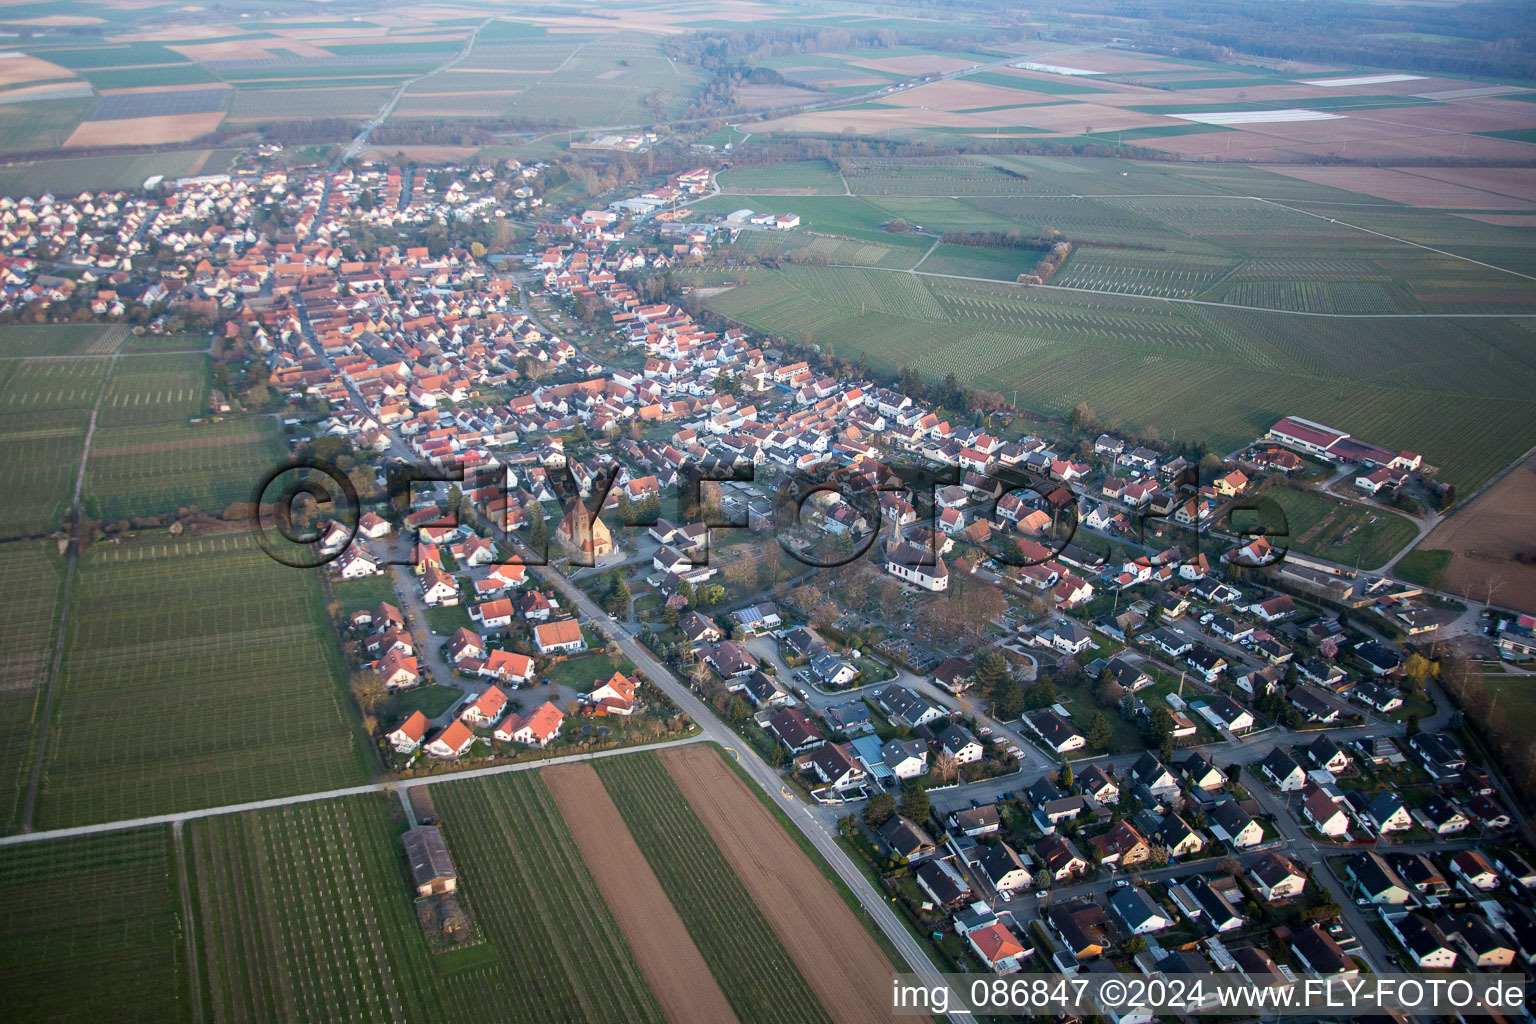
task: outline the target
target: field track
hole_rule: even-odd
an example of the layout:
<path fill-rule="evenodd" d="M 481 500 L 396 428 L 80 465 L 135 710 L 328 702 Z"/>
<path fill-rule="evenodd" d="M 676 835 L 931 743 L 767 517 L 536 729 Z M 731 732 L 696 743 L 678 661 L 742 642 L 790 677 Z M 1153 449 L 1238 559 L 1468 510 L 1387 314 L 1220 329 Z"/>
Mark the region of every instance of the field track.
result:
<path fill-rule="evenodd" d="M 716 981 L 591 765 L 584 763 L 545 768 L 540 774 L 573 836 L 583 858 L 666 1017 L 673 1024 L 732 1024 L 738 1020 Z"/>
<path fill-rule="evenodd" d="M 892 965 L 831 884 L 747 786 L 714 751 L 703 746 L 663 751 L 660 758 L 833 1019 L 841 1024 L 888 1022 Z"/>

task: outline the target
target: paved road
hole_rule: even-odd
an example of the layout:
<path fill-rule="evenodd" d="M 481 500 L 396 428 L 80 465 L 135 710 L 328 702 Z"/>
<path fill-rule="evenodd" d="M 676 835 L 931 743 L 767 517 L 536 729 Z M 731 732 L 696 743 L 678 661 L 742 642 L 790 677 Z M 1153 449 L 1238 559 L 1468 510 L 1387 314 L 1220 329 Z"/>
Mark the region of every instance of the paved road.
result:
<path fill-rule="evenodd" d="M 774 799 L 834 870 L 914 971 L 937 982 L 938 970 L 885 900 L 857 868 L 828 831 L 827 822 L 804 803 L 789 797 L 777 769 L 769 766 L 658 660 L 580 589 L 548 565 L 534 568 L 540 578 L 560 591 L 565 598 L 652 681 L 700 725 L 703 737 L 730 749 L 755 784 Z M 972 1020 L 968 1014 L 954 1013 L 949 1018 L 958 1022 Z M 502 539 L 520 548 L 516 541 L 502 535 Z"/>
<path fill-rule="evenodd" d="M 447 61 L 429 71 L 401 83 L 379 113 L 363 125 L 359 133 L 334 160 L 331 167 L 333 172 L 347 160 L 358 155 L 366 145 L 369 135 L 387 120 L 408 89 L 418 82 L 455 66 L 468 56 L 474 45 L 481 30 L 495 18 L 480 23 L 471 31 L 462 49 Z"/>
<path fill-rule="evenodd" d="M 405 780 L 395 780 L 228 805 L 43 831 L 0 836 L 0 847 L 57 839 L 115 832 L 138 828 L 281 807 L 353 796 L 433 785 L 623 755 L 640 751 L 661 749 L 682 744 L 697 743 L 709 738 L 701 734 L 686 738 L 580 754 L 566 755 L 531 761 L 497 765 Z"/>

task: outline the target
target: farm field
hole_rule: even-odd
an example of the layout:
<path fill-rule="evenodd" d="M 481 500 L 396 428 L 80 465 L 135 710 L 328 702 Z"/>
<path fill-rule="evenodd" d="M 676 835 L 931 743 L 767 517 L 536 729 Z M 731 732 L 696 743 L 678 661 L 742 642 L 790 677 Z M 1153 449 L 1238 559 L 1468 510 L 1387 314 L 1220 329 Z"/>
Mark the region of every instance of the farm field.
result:
<path fill-rule="evenodd" d="M 8 482 L 8 500 L 0 514 L 0 538 L 43 535 L 59 528 L 72 497 L 91 409 L 98 398 L 108 367 L 108 359 L 0 359 L 0 469 Z"/>
<path fill-rule="evenodd" d="M 192 821 L 186 829 L 187 858 L 195 877 L 198 956 L 204 973 L 203 995 L 212 1021 L 265 1020 L 310 1021 L 345 1019 L 377 1021 L 458 1020 L 419 924 L 397 836 L 404 827 L 389 818 L 390 798 L 377 794 Z M 457 998 L 469 1002 L 486 991 L 468 985 Z M 491 1014 L 488 1002 L 478 1008 Z"/>
<path fill-rule="evenodd" d="M 18 827 L 30 767 L 36 715 L 55 648 L 62 587 L 60 562 L 42 542 L 9 542 L 0 545 L 0 586 L 8 597 L 8 612 L 0 627 L 0 711 L 0 831 L 9 833 Z"/>
<path fill-rule="evenodd" d="M 246 533 L 146 538 L 94 547 L 82 555 L 72 596 L 71 631 L 44 754 L 44 771 L 37 811 L 38 828 L 59 827 L 334 788 L 365 781 L 368 761 L 356 730 L 335 644 L 314 577 L 271 561 Z"/>
<path fill-rule="evenodd" d="M 660 1022 L 665 1019 L 548 790 L 534 772 L 516 772 L 435 787 L 432 796 L 462 881 L 461 890 L 481 933 L 496 952 L 499 964 L 468 981 L 489 990 L 503 1019 L 538 1024 L 549 1021 L 609 1020 L 619 1022 Z M 509 1003 L 500 982 L 505 977 L 540 980 Z"/>
<path fill-rule="evenodd" d="M 112 521 L 141 516 L 175 512 L 180 507 L 193 507 L 216 514 L 231 504 L 248 500 L 255 483 L 284 457 L 274 421 L 269 419 L 231 420 L 193 425 L 175 423 L 128 427 L 99 427 L 95 434 L 86 479 L 86 507 L 93 516 Z"/>
<path fill-rule="evenodd" d="M 719 983 L 737 1017 L 744 1022 L 808 1022 L 829 1020 L 785 944 L 794 941 L 774 931 L 765 908 L 759 909 L 743 881 L 712 838 L 655 753 L 646 753 L 596 763 L 597 775 L 623 815 L 623 821 Z M 700 748 L 707 757 L 715 757 L 711 750 Z"/>
<path fill-rule="evenodd" d="M 98 419 L 98 427 L 122 427 L 185 420 L 205 411 L 208 385 L 208 362 L 202 354 L 147 354 L 128 359 L 119 359 L 101 403 Z"/>
<path fill-rule="evenodd" d="M 714 1024 L 739 1020 L 689 932 L 627 828 L 624 821 L 591 765 L 579 764 L 545 768 L 540 776 L 555 800 L 587 866 L 668 1020 L 679 1024 Z M 722 913 L 734 904 L 714 903 L 715 912 Z M 733 982 L 739 982 L 736 974 L 721 974 Z M 760 958 L 748 954 L 748 963 Z"/>
<path fill-rule="evenodd" d="M 1341 564 L 1356 565 L 1367 571 L 1378 568 L 1414 539 L 1417 527 L 1404 516 L 1337 500 L 1317 493 L 1286 488 L 1272 488 L 1263 492 L 1263 496 L 1275 500 L 1285 512 L 1289 533 L 1283 546 L 1300 554 L 1316 555 Z"/>
<path fill-rule="evenodd" d="M 0 985 L 10 1011 L 22 1020 L 61 1023 L 91 1020 L 160 1022 L 188 1020 L 185 973 L 169 826 L 161 826 L 0 848 L 0 893 L 7 910 L 0 922 Z"/>
<path fill-rule="evenodd" d="M 39 195 L 50 190 L 63 194 L 100 189 L 138 189 L 149 176 L 159 174 L 176 176 L 207 172 L 211 173 L 227 169 L 230 150 L 184 149 L 158 153 L 97 157 L 61 157 L 0 165 L 0 193 L 14 196 Z"/>
<path fill-rule="evenodd" d="M 63 324 L 57 325 L 7 325 L 0 329 L 0 360 L 17 358 L 74 355 L 109 355 L 128 339 L 127 330 L 120 326 L 104 324 Z"/>
<path fill-rule="evenodd" d="M 825 160 L 809 160 L 792 163 L 768 165 L 729 171 L 718 176 L 718 182 L 722 190 L 733 193 L 751 193 L 763 190 L 780 190 L 787 194 L 843 195 L 845 191 L 843 180 Z"/>
<path fill-rule="evenodd" d="M 1440 552 L 1438 587 L 1482 602 L 1490 599 L 1498 606 L 1536 614 L 1536 565 L 1515 560 L 1517 555 L 1528 558 L 1536 552 L 1536 460 L 1528 459 L 1437 526 L 1412 554 L 1425 555 Z"/>
<path fill-rule="evenodd" d="M 795 961 L 830 1016 L 839 1022 L 885 1020 L 892 964 L 828 880 L 757 797 L 724 761 L 724 753 L 697 743 L 658 755 L 687 801 Z"/>
<path fill-rule="evenodd" d="M 1023 235 L 1060 233 L 1078 244 L 1048 288 L 1023 288 L 1010 282 L 1034 252 L 941 245 L 922 262 L 916 277 L 838 267 L 743 268 L 725 277 L 698 278 L 712 287 L 742 282 L 705 296 L 711 309 L 755 329 L 812 344 L 834 341 L 840 356 L 859 352 L 887 370 L 909 365 L 935 378 L 952 371 L 965 381 L 1046 413 L 1064 413 L 1083 400 L 1102 416 L 1228 448 L 1254 436 L 1283 414 L 1304 415 L 1392 446 L 1418 451 L 1457 487 L 1474 486 L 1536 441 L 1535 381 L 1526 355 L 1536 318 L 1536 294 L 1522 278 L 1414 246 L 1429 246 L 1522 273 L 1532 270 L 1523 232 L 1431 211 L 1392 206 L 1328 185 L 1239 166 L 1168 168 L 1111 159 L 992 156 L 853 164 L 848 178 L 856 196 L 716 196 L 695 205 L 704 212 L 791 206 L 805 227 L 776 239 L 745 231 L 739 249 L 763 259 L 792 252 L 816 254 L 827 261 L 906 270 L 896 253 L 922 255 L 932 237 L 889 234 L 878 226 L 896 215 L 931 231 L 1016 229 Z M 1414 318 L 1414 313 L 1469 314 L 1492 310 L 1532 319 Z M 1355 316 L 1400 315 L 1366 332 Z M 887 252 L 860 258 L 859 245 L 880 245 Z M 872 277 L 896 278 L 878 295 Z"/>

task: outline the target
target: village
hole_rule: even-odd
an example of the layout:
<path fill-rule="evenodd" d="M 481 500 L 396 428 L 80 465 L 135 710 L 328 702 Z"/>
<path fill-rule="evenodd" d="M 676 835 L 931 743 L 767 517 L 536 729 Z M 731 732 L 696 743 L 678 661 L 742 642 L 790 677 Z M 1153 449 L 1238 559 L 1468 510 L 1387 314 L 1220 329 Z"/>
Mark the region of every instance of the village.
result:
<path fill-rule="evenodd" d="M 709 168 L 688 171 L 599 209 L 553 212 L 541 202 L 541 169 L 508 161 L 474 168 L 247 171 L 157 183 L 158 199 L 106 194 L 0 201 L 6 312 L 80 302 L 95 315 L 217 320 L 277 396 L 296 453 L 352 460 L 366 502 L 355 520 L 312 517 L 338 636 L 382 763 L 400 778 L 697 736 L 672 687 L 685 686 L 782 775 L 784 799 L 806 806 L 892 900 L 944 969 L 1243 973 L 1259 984 L 1405 968 L 1499 970 L 1536 963 L 1536 856 L 1519 838 L 1521 811 L 1447 695 L 1468 640 L 1513 660 L 1533 654 L 1531 617 L 1484 618 L 1470 601 L 1290 550 L 1264 499 L 1299 483 L 1369 510 L 1436 486 L 1420 457 L 1287 416 L 1237 452 L 1199 455 L 1088 422 L 1038 424 L 912 397 L 896 382 L 693 313 L 667 271 L 706 258 L 718 237 L 742 230 L 798 230 L 794 213 L 743 211 L 695 224 L 686 201 L 714 189 Z M 464 221 L 540 217 L 526 254 L 451 243 L 446 229 Z M 439 838 L 413 833 L 423 895 L 452 876 Z M 898 480 L 898 465 L 934 474 L 926 492 Z M 805 492 L 787 523 L 783 497 Z M 384 240 L 420 230 L 420 246 Z"/>

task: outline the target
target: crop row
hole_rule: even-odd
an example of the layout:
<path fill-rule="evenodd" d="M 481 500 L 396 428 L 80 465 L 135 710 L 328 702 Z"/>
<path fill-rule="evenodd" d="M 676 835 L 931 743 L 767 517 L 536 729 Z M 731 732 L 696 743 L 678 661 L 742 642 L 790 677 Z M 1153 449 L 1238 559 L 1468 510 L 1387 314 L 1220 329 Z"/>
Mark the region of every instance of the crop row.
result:
<path fill-rule="evenodd" d="M 514 773 L 442 787 L 433 800 L 443 815 L 447 837 L 477 925 L 499 947 L 517 993 L 506 993 L 498 1017 L 530 1024 L 569 1020 L 661 1022 L 661 1013 L 548 792 L 533 773 Z"/>
<path fill-rule="evenodd" d="M 653 753 L 595 762 L 596 768 L 637 843 L 742 1024 L 790 1024 L 829 1020 L 789 955 L 682 794 Z"/>

